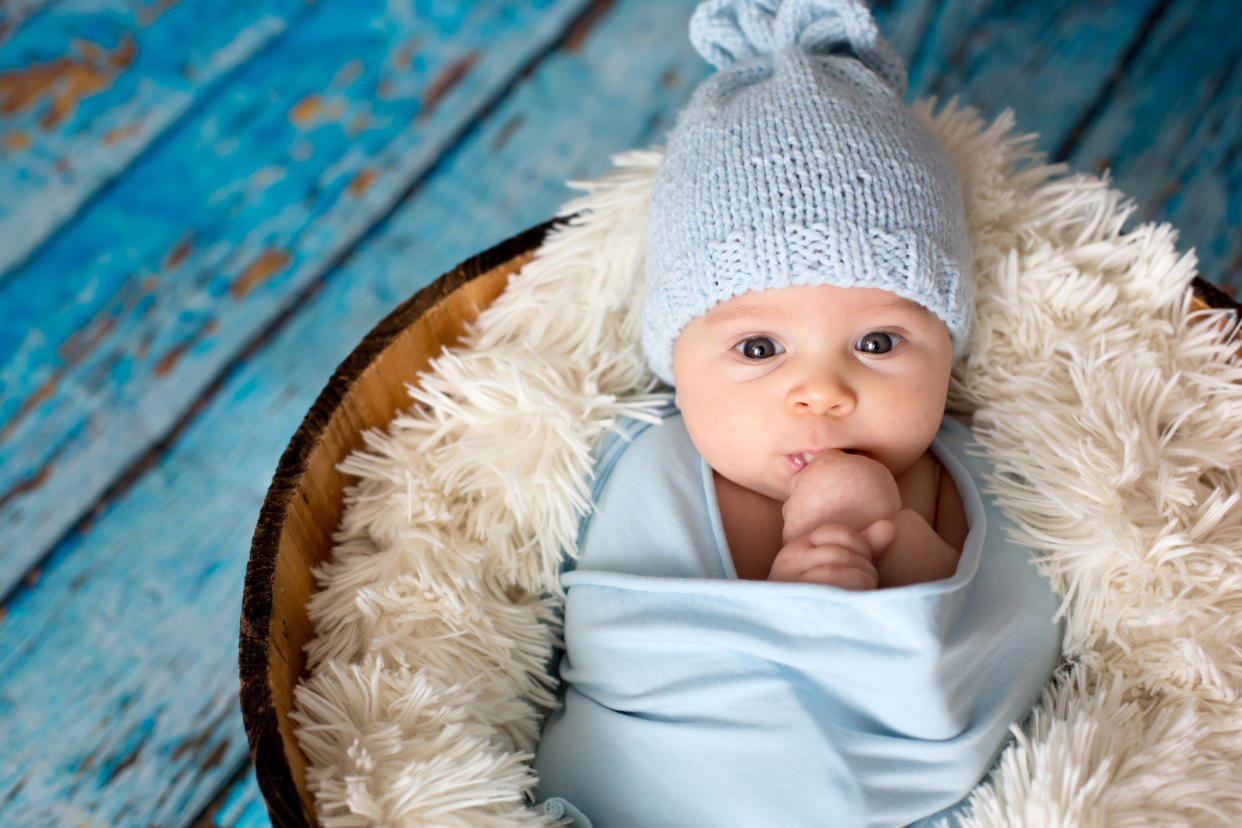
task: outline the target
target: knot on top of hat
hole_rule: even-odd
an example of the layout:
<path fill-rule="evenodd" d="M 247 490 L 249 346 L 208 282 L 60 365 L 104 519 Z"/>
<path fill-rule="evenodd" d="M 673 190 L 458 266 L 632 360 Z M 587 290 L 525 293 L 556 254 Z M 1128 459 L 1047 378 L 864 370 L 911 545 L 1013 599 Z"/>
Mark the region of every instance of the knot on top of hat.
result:
<path fill-rule="evenodd" d="M 883 79 L 899 95 L 904 94 L 906 79 L 904 64 L 882 38 L 868 9 L 858 0 L 706 0 L 698 5 L 690 21 L 690 39 L 696 50 L 717 69 L 724 69 L 736 63 L 775 53 L 795 45 L 810 54 L 824 55 L 844 52 L 852 55 Z"/>

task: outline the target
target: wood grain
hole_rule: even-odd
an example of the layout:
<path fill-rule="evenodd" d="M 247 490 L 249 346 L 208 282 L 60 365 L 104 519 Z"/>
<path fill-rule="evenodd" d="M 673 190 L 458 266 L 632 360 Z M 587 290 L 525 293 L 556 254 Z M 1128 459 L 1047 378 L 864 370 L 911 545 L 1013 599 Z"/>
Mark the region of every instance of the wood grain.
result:
<path fill-rule="evenodd" d="M 1168 221 L 1179 229 L 1179 247 L 1197 250 L 1201 276 L 1236 293 L 1242 286 L 1242 126 L 1242 32 L 1236 3 L 1166 3 L 1161 17 L 1110 86 L 1093 117 L 1075 138 L 1066 159 L 1076 167 L 1095 171 L 1106 169 L 1136 205 L 1136 221 Z"/>
<path fill-rule="evenodd" d="M 0 20 L 0 40 L 7 25 L 11 33 L 0 51 L 0 159 L 0 273 L 16 265 L 200 100 L 225 76 L 251 59 L 312 9 L 304 0 L 274 0 L 261 4 L 182 0 L 178 4 L 132 0 L 103 6 L 62 3 L 50 13 L 34 15 L 40 3 L 20 3 Z"/>
<path fill-rule="evenodd" d="M 531 59 L 558 37 L 586 0 L 560 0 L 519 6 L 445 7 L 441 16 L 413 17 L 384 26 L 383 5 L 325 4 L 235 75 L 236 85 L 162 137 L 160 144 L 27 262 L 0 282 L 0 541 L 0 596 L 9 591 L 30 567 L 129 466 L 171 430 L 222 368 L 370 229 Z M 463 70 L 463 56 L 484 56 Z"/>

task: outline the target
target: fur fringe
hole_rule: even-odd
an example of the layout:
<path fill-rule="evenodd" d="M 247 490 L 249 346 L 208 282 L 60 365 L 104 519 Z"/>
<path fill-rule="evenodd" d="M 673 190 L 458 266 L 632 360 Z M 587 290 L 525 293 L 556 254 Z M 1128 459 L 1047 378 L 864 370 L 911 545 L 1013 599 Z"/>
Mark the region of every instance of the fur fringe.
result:
<path fill-rule="evenodd" d="M 974 111 L 924 100 L 914 112 L 945 146 L 963 181 L 977 283 L 975 323 L 950 388 L 950 408 L 970 420 L 995 469 L 990 485 L 1062 597 L 1067 665 L 989 778 L 977 788 L 960 826 L 1229 825 L 1242 823 L 1242 647 L 1242 440 L 1242 365 L 1235 356 L 1237 322 L 1224 312 L 1191 312 L 1187 288 L 1196 270 L 1193 254 L 1177 254 L 1175 231 L 1162 224 L 1123 229 L 1134 207 L 1105 180 L 1044 163 L 1031 135 L 1014 135 L 1011 112 L 986 125 Z M 534 779 L 528 763 L 556 687 L 548 669 L 559 637 L 560 561 L 589 502 L 590 447 L 621 415 L 649 417 L 653 382 L 637 346 L 647 198 L 661 152 L 651 149 L 617 155 L 613 172 L 596 181 L 571 183 L 587 192 L 562 210 L 574 219 L 551 233 L 534 260 L 409 392 L 414 405 L 339 467 L 355 477 L 332 558 L 314 573 L 320 588 L 307 605 L 317 635 L 307 648 L 312 676 L 296 689 L 298 738 L 309 761 L 308 778 L 324 826 L 519 826 L 553 824 L 527 803 Z"/>

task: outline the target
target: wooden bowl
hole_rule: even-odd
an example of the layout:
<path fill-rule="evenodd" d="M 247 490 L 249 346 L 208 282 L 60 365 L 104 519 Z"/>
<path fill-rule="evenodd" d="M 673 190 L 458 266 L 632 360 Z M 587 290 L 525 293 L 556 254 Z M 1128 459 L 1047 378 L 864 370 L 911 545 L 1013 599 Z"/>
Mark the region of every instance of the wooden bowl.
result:
<path fill-rule="evenodd" d="M 282 457 L 264 502 L 253 539 L 245 582 L 240 641 L 241 705 L 256 776 L 274 826 L 317 826 L 312 797 L 305 783 L 306 762 L 295 740 L 289 716 L 293 703 L 293 690 L 305 670 L 304 646 L 313 634 L 305 609 L 314 584 L 309 571 L 328 557 L 343 510 L 343 492 L 348 480 L 334 467 L 362 444 L 363 430 L 385 427 L 398 410 L 410 405 L 405 388 L 442 348 L 455 342 L 465 326 L 504 289 L 509 277 L 526 265 L 555 221 L 526 231 L 462 263 L 405 302 L 378 324 L 340 365 L 304 419 Z M 1240 308 L 1232 299 L 1206 282 L 1195 280 L 1196 303 L 1202 306 Z"/>

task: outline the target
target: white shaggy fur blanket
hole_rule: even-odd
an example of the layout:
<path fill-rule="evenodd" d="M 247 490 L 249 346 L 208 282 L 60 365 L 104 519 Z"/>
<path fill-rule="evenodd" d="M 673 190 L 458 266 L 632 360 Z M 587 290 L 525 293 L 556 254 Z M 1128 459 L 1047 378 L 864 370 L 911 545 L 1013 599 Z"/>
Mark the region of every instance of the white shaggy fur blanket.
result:
<path fill-rule="evenodd" d="M 952 381 L 950 407 L 968 417 L 997 470 L 991 485 L 1064 600 L 1066 664 L 974 799 L 967 826 L 1240 825 L 1242 821 L 1242 375 L 1232 317 L 1222 312 L 1192 313 L 1187 298 L 1196 260 L 1175 250 L 1175 231 L 1161 224 L 1121 231 L 1132 208 L 1106 181 L 1045 164 L 1007 114 L 988 126 L 971 110 L 922 102 L 915 113 L 943 143 L 963 180 L 978 285 L 976 323 Z M 556 687 L 546 668 L 557 639 L 558 565 L 587 503 L 591 445 L 620 414 L 642 414 L 652 383 L 637 346 L 646 201 L 660 152 L 636 151 L 615 158 L 616 168 L 563 210 L 580 217 L 551 233 L 537 255 L 454 348 L 409 390 L 415 405 L 340 467 L 356 477 L 331 560 L 315 573 L 320 587 L 308 605 L 317 636 L 308 648 L 311 675 L 297 690 L 296 722 L 321 823 L 326 826 L 505 826 L 550 824 L 525 798 L 535 781 L 528 764 Z"/>

